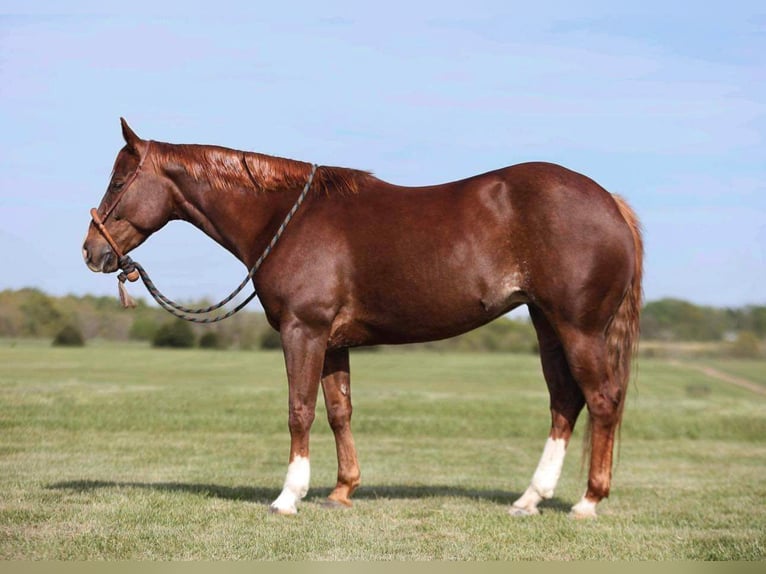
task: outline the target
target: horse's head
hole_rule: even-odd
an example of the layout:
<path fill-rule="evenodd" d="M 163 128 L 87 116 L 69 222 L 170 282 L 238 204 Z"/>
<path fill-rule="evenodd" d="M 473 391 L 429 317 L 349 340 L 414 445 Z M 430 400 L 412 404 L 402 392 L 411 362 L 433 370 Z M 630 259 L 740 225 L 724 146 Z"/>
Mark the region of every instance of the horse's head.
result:
<path fill-rule="evenodd" d="M 173 183 L 152 159 L 152 141 L 140 139 L 131 129 L 125 120 L 121 118 L 123 136 L 127 145 L 120 150 L 115 161 L 113 173 L 106 192 L 98 208 L 92 211 L 92 220 L 83 247 L 83 254 L 86 264 L 92 271 L 108 273 L 117 271 L 119 258 L 139 245 L 171 219 L 174 211 L 173 198 Z"/>

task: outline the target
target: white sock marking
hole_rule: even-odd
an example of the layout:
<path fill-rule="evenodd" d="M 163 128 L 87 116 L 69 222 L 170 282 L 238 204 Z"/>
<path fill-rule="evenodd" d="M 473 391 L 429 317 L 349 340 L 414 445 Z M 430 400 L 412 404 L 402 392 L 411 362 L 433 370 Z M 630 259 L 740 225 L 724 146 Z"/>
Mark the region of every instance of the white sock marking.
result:
<path fill-rule="evenodd" d="M 540 461 L 532 479 L 532 487 L 539 493 L 542 498 L 547 499 L 552 497 L 560 476 L 566 452 L 566 443 L 564 439 L 553 439 L 549 437 L 546 442 Z"/>
<path fill-rule="evenodd" d="M 538 514 L 537 505 L 544 499 L 548 499 L 552 497 L 561 473 L 566 452 L 566 441 L 562 439 L 553 439 L 549 437 L 546 442 L 541 458 L 530 485 L 521 497 L 512 504 L 514 508 L 524 510 L 526 514 Z"/>
<path fill-rule="evenodd" d="M 271 505 L 272 510 L 280 513 L 289 514 L 293 514 L 297 513 L 297 504 L 308 492 L 310 480 L 310 465 L 309 458 L 305 458 L 297 455 L 289 465 L 286 477 L 282 491 L 278 497 Z"/>
<path fill-rule="evenodd" d="M 597 503 L 590 500 L 589 501 L 584 495 L 579 502 L 572 507 L 572 515 L 577 518 L 594 518 L 597 516 L 596 511 L 596 507 Z"/>

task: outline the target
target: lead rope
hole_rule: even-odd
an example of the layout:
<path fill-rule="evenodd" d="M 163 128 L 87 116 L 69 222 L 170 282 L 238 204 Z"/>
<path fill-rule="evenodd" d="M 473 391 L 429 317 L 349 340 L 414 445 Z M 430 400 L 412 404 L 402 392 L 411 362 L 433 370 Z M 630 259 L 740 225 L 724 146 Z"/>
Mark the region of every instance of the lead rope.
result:
<path fill-rule="evenodd" d="M 119 266 L 122 271 L 118 276 L 120 299 L 124 307 L 135 307 L 135 302 L 128 294 L 125 285 L 126 281 L 135 282 L 140 277 L 150 294 L 161 307 L 176 317 L 191 322 L 207 324 L 224 320 L 234 315 L 246 306 L 256 295 L 255 290 L 242 302 L 225 314 L 213 317 L 199 317 L 199 315 L 206 315 L 223 307 L 235 298 L 252 279 L 272 250 L 282 235 L 285 229 L 305 199 L 311 186 L 318 166 L 313 163 L 310 175 L 301 193 L 295 203 L 266 247 L 245 278 L 231 294 L 214 305 L 200 308 L 191 308 L 185 307 L 171 300 L 161 293 L 142 266 L 127 255 L 119 257 Z"/>

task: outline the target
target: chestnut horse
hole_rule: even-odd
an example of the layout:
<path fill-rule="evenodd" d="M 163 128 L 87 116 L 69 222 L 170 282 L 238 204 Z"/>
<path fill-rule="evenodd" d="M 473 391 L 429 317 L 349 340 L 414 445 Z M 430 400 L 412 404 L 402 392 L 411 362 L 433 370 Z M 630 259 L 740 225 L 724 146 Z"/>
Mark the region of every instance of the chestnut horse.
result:
<path fill-rule="evenodd" d="M 637 218 L 625 202 L 584 176 L 552 163 L 524 163 L 445 184 L 414 188 L 392 185 L 360 170 L 321 166 L 314 172 L 311 164 L 215 146 L 178 145 L 140 139 L 122 119 L 125 146 L 118 153 L 109 187 L 91 222 L 82 252 L 90 270 L 107 273 L 119 270 L 121 258 L 173 219 L 191 222 L 251 269 L 308 183 L 312 183 L 301 207 L 252 280 L 269 323 L 280 332 L 289 384 L 290 453 L 284 488 L 270 507 L 273 512 L 292 515 L 310 487 L 309 438 L 320 383 L 337 447 L 338 476 L 328 504 L 351 507 L 351 496 L 360 483 L 360 471 L 350 425 L 352 411 L 349 365 L 349 347 L 437 340 L 468 332 L 526 303 L 538 337 L 543 373 L 550 395 L 551 429 L 530 485 L 510 509 L 512 515 L 538 514 L 538 503 L 553 496 L 576 420 L 584 405 L 588 411 L 589 472 L 586 491 L 572 509 L 574 517 L 595 516 L 597 503 L 609 495 L 615 434 L 621 422 L 633 354 L 638 337 L 641 301 L 642 241 Z"/>

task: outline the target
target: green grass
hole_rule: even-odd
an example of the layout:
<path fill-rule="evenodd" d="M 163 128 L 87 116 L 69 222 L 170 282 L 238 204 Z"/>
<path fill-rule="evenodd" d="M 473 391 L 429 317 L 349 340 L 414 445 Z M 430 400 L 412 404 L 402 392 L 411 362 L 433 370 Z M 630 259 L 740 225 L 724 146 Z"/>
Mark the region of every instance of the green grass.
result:
<path fill-rule="evenodd" d="M 364 478 L 351 511 L 327 511 L 320 504 L 334 484 L 336 467 L 333 439 L 321 408 L 312 434 L 312 489 L 295 518 L 268 515 L 267 506 L 279 493 L 288 460 L 287 387 L 280 352 L 154 350 L 139 346 L 91 345 L 82 349 L 53 348 L 39 343 L 0 341 L 0 559 L 115 559 L 422 560 L 552 560 L 565 559 L 690 560 L 763 560 L 766 553 L 766 397 L 659 359 L 642 359 L 638 381 L 630 390 L 611 499 L 601 504 L 597 521 L 572 521 L 566 513 L 585 488 L 585 475 L 580 468 L 580 427 L 568 458 L 556 497 L 542 506 L 542 516 L 524 519 L 508 517 L 507 506 L 526 488 L 548 431 L 547 395 L 536 357 L 498 354 L 445 355 L 394 351 L 352 354 L 355 436 Z M 766 363 L 731 361 L 731 373 L 757 380 Z"/>
<path fill-rule="evenodd" d="M 766 391 L 766 369 L 762 360 L 743 360 L 721 359 L 709 360 L 702 361 L 702 364 L 708 365 L 725 373 L 744 378 L 753 383 L 760 384 Z"/>

